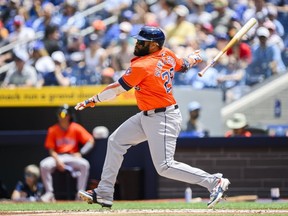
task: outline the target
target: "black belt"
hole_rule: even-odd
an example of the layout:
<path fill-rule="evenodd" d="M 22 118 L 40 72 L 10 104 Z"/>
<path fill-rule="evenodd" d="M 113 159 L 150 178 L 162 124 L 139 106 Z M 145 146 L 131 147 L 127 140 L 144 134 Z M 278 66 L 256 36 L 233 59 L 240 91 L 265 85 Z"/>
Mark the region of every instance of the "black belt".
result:
<path fill-rule="evenodd" d="M 153 113 L 165 112 L 167 109 L 167 107 L 162 107 L 164 108 L 157 108 L 153 110 Z M 148 116 L 148 112 L 151 111 L 151 110 L 147 111 L 143 111 L 143 114 L 146 116 Z M 178 105 L 174 105 L 174 109 L 178 109 L 180 107 Z"/>

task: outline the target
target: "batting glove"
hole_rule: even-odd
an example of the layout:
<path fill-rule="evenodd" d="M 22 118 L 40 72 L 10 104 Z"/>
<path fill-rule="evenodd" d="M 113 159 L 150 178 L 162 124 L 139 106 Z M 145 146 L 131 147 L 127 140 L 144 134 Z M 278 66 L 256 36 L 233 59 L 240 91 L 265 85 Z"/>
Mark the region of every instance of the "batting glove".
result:
<path fill-rule="evenodd" d="M 74 108 L 77 110 L 82 110 L 86 108 L 87 107 L 91 107 L 91 108 L 95 106 L 96 103 L 94 97 L 92 97 L 88 99 L 79 103 L 77 103 L 77 104 Z"/>
<path fill-rule="evenodd" d="M 202 62 L 203 61 L 201 56 L 200 55 L 200 50 L 196 50 L 195 52 L 189 55 L 188 54 L 188 58 L 194 59 L 195 63 L 194 61 L 194 65 L 195 65 Z"/>

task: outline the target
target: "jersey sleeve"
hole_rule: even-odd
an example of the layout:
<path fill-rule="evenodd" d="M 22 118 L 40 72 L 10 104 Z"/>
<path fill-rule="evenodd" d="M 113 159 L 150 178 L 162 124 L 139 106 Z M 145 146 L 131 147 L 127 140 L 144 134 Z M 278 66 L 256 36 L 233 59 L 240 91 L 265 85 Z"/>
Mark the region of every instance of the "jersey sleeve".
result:
<path fill-rule="evenodd" d="M 119 80 L 119 82 L 124 89 L 127 90 L 128 90 L 137 85 L 147 76 L 147 72 L 145 72 L 145 67 L 130 67 L 126 72 Z"/>

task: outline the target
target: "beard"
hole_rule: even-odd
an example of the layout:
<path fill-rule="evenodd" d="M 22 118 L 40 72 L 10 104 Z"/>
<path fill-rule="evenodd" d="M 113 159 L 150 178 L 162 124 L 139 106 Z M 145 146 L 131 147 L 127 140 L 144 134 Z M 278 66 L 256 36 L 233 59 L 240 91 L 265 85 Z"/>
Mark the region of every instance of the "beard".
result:
<path fill-rule="evenodd" d="M 143 48 L 139 49 L 138 50 L 136 46 L 135 45 L 134 53 L 132 53 L 136 56 L 144 56 L 149 54 L 149 47 L 151 46 L 147 45 L 149 46 L 144 46 Z"/>

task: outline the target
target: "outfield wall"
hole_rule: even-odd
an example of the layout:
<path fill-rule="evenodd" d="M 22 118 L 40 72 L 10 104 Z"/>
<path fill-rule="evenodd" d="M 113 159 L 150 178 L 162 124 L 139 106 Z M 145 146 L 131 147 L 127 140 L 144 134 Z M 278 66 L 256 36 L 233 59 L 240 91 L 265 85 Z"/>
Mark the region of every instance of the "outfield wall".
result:
<path fill-rule="evenodd" d="M 230 196 L 255 194 L 262 198 L 266 198 L 270 197 L 270 188 L 275 187 L 280 187 L 281 198 L 288 198 L 288 137 L 262 137 L 240 138 L 183 138 L 179 139 L 176 151 L 175 159 L 205 170 L 211 173 L 221 172 L 232 181 L 229 191 Z M 119 198 L 128 199 L 126 198 L 137 197 L 146 199 L 163 198 L 180 198 L 184 196 L 184 190 L 187 184 L 163 178 L 158 176 L 153 166 L 147 144 L 144 143 L 130 149 L 125 157 L 119 180 L 117 185 L 120 193 Z M 6 184 L 10 194 L 18 180 L 23 178 L 23 170 L 26 165 L 33 163 L 39 164 L 40 160 L 47 156 L 47 152 L 43 147 L 46 131 L 0 131 L 0 179 Z M 96 140 L 96 145 L 93 150 L 87 157 L 91 164 L 90 179 L 94 179 L 99 180 L 105 156 L 106 148 L 106 139 L 102 140 Z M 208 198 L 209 193 L 204 189 L 198 186 L 192 185 L 193 195 L 195 197 Z M 140 187 L 144 189 L 136 192 L 134 188 Z"/>

